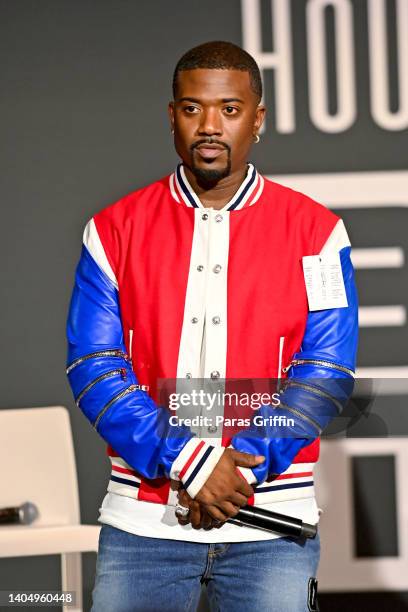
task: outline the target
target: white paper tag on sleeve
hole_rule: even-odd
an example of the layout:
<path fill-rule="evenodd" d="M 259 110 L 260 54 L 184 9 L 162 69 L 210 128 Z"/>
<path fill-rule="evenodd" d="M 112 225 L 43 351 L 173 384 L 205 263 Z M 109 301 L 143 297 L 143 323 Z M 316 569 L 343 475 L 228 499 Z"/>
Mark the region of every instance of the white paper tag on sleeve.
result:
<path fill-rule="evenodd" d="M 309 310 L 312 311 L 344 307 L 348 306 L 343 277 L 339 253 L 320 256 L 304 256 L 302 260 L 304 276 L 309 306 Z"/>

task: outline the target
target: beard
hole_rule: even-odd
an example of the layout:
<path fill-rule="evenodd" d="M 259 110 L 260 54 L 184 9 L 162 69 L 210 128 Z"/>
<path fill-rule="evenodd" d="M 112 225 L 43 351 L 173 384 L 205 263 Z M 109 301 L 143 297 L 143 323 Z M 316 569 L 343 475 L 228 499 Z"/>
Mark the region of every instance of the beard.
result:
<path fill-rule="evenodd" d="M 198 183 L 206 185 L 211 185 L 216 183 L 220 180 L 230 175 L 231 169 L 231 149 L 229 145 L 223 142 L 215 140 L 209 137 L 193 144 L 190 148 L 190 168 Z M 216 169 L 209 166 L 216 160 L 211 160 L 206 163 L 208 167 L 206 168 L 198 167 L 195 162 L 194 149 L 201 144 L 220 144 L 224 146 L 227 152 L 227 159 L 224 167 Z"/>

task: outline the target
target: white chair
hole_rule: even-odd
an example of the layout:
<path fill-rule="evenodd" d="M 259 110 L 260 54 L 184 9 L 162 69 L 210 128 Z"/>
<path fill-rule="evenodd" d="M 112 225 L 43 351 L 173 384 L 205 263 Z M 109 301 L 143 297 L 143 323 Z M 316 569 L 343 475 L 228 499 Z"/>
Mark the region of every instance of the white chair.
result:
<path fill-rule="evenodd" d="M 30 525 L 0 525 L 0 558 L 12 557 L 61 554 L 62 590 L 76 592 L 76 606 L 63 607 L 64 612 L 82 612 L 82 573 L 81 552 L 97 551 L 100 525 L 80 525 L 79 499 L 75 457 L 69 415 L 66 407 L 56 406 L 42 408 L 6 409 L 0 410 L 0 463 L 1 467 L 0 508 L 18 506 L 27 501 L 33 502 L 39 508 L 39 517 Z"/>

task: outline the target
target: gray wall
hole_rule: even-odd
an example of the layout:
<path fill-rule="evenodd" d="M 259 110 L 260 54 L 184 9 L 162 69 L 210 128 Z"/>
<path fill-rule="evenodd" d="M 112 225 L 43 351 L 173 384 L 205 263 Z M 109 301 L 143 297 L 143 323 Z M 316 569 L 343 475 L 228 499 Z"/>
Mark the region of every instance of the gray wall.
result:
<path fill-rule="evenodd" d="M 240 1 L 232 0 L 185 1 L 87 0 L 19 0 L 0 2 L 1 87 L 1 128 L 0 151 L 2 214 L 0 246 L 2 267 L 1 331 L 1 408 L 28 407 L 62 404 L 70 408 L 79 477 L 82 522 L 95 524 L 109 474 L 104 445 L 75 406 L 65 377 L 65 321 L 84 224 L 98 210 L 132 190 L 171 172 L 176 162 L 166 112 L 173 66 L 183 51 L 209 39 L 225 39 L 242 44 Z M 297 126 L 294 134 L 280 134 L 273 128 L 274 82 L 271 73 L 265 74 L 266 100 L 271 108 L 267 129 L 251 158 L 264 174 L 366 170 L 407 169 L 408 130 L 386 131 L 371 119 L 368 104 L 366 1 L 352 1 L 356 37 L 356 63 L 358 78 L 358 118 L 352 127 L 341 134 L 322 133 L 311 123 L 308 112 L 305 52 L 305 0 L 296 0 L 292 6 Z M 0 560 L 0 589 L 57 589 L 60 581 L 58 557 Z M 404 364 L 406 329 L 362 330 L 360 361 L 364 366 Z M 377 304 L 378 294 L 387 295 L 391 303 L 406 303 L 407 289 L 395 271 L 377 276 L 376 291 L 373 287 L 373 277 L 366 271 L 358 275 L 361 299 Z M 345 596 L 336 602 L 328 595 L 321 598 L 321 610 L 359 609 L 366 606 L 372 609 L 408 609 L 402 594 L 378 596 Z M 364 218 L 356 212 L 347 212 L 351 237 L 359 247 L 369 245 L 373 230 L 384 227 L 381 212 Z M 95 565 L 95 555 L 84 555 L 85 610 L 89 608 Z M 386 226 L 388 234 L 399 245 L 406 241 L 405 232 L 394 216 Z M 269 3 L 261 2 L 265 17 L 263 29 L 265 39 L 270 36 Z M 408 435 L 404 401 L 399 411 L 401 434 Z M 388 2 L 392 19 L 394 2 Z M 390 24 L 391 41 L 396 37 Z"/>

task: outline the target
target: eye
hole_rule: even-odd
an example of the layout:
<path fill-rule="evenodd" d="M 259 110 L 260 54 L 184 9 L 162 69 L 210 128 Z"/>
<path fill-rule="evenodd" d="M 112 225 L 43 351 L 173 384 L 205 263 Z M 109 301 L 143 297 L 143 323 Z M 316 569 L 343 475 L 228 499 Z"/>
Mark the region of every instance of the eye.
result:
<path fill-rule="evenodd" d="M 237 107 L 230 106 L 226 106 L 225 108 L 224 106 L 224 110 L 227 115 L 233 115 L 237 114 L 239 109 L 235 108 Z"/>
<path fill-rule="evenodd" d="M 192 105 L 188 105 L 184 107 L 183 110 L 189 114 L 194 114 L 200 111 L 199 110 L 197 107 L 196 107 Z"/>

